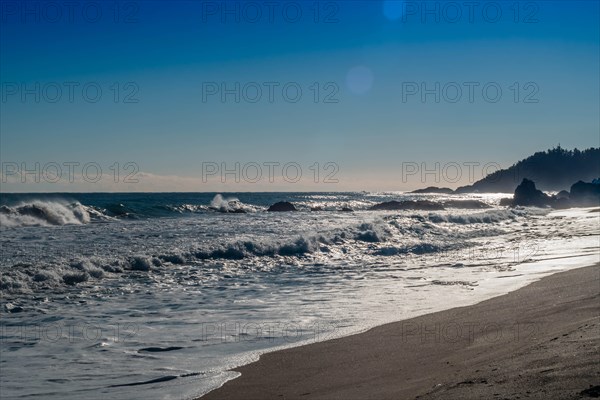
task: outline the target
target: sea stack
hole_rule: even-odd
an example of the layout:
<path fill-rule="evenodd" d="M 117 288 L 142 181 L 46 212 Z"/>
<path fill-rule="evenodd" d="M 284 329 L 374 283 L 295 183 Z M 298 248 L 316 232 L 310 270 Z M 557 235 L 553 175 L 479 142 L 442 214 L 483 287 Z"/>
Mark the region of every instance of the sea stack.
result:
<path fill-rule="evenodd" d="M 282 212 L 297 211 L 296 207 L 291 203 L 289 202 L 278 202 L 272 205 L 271 205 L 267 211 L 274 212 Z"/>
<path fill-rule="evenodd" d="M 545 207 L 550 206 L 552 202 L 552 198 L 536 188 L 535 183 L 531 180 L 524 178 L 519 186 L 515 189 L 513 201 L 513 206 L 526 206 Z"/>

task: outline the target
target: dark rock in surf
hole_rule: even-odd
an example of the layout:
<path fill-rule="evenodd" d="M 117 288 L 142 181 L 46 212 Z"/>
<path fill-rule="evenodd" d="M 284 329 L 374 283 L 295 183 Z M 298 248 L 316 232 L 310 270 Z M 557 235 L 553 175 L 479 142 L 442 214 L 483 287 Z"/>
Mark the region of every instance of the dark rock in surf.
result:
<path fill-rule="evenodd" d="M 445 194 L 454 194 L 454 190 L 449 188 L 439 187 L 432 186 L 422 189 L 418 189 L 411 192 L 411 193 L 420 194 L 424 193 Z"/>
<path fill-rule="evenodd" d="M 547 207 L 553 204 L 552 198 L 540 190 L 537 189 L 534 182 L 528 179 L 524 178 L 520 185 L 515 190 L 513 200 L 513 206 L 522 206 Z"/>
<path fill-rule="evenodd" d="M 587 183 L 582 181 L 579 181 L 571 186 L 570 194 L 570 198 L 571 202 L 575 205 L 584 207 L 589 206 L 598 206 L 600 203 L 600 183 L 594 183 L 599 181 L 595 179 L 593 183 Z"/>
<path fill-rule="evenodd" d="M 69 273 L 64 275 L 63 278 L 64 283 L 68 285 L 75 285 L 78 283 L 87 282 L 88 278 L 89 277 L 87 273 L 82 271 L 82 272 Z"/>
<path fill-rule="evenodd" d="M 444 207 L 449 208 L 472 209 L 483 209 L 492 208 L 488 204 L 478 200 L 452 200 L 443 202 Z"/>
<path fill-rule="evenodd" d="M 289 202 L 278 202 L 272 205 L 271 205 L 267 211 L 274 212 L 282 212 L 297 211 L 296 207 L 291 203 Z"/>
<path fill-rule="evenodd" d="M 407 201 L 393 201 L 395 200 L 376 204 L 370 207 L 370 210 L 375 210 L 379 211 L 384 210 L 388 211 L 391 210 L 432 210 L 437 211 L 445 209 L 443 205 L 439 203 L 432 202 L 427 200 Z"/>
<path fill-rule="evenodd" d="M 580 395 L 588 397 L 592 397 L 596 398 L 600 397 L 600 385 L 592 386 L 591 384 L 590 387 L 581 391 Z"/>
<path fill-rule="evenodd" d="M 348 207 L 344 207 L 340 210 L 343 212 L 353 212 L 354 210 Z"/>
<path fill-rule="evenodd" d="M 139 349 L 138 352 L 163 352 L 174 351 L 183 349 L 183 347 L 179 346 L 172 346 L 170 347 L 150 347 Z"/>
<path fill-rule="evenodd" d="M 556 209 L 566 209 L 572 207 L 572 203 L 570 199 L 570 194 L 567 190 L 563 190 L 558 193 L 557 194 L 552 196 L 552 207 Z"/>
<path fill-rule="evenodd" d="M 536 188 L 535 183 L 528 179 L 523 179 L 522 183 L 515 189 L 515 193 L 510 205 L 515 206 L 551 207 L 557 209 L 564 209 L 572 207 L 590 207 L 600 205 L 600 183 L 596 180 L 591 183 L 580 181 L 572 185 L 570 192 L 563 190 L 553 196 L 549 196 Z M 502 199 L 500 205 L 507 205 L 508 199 Z"/>
<path fill-rule="evenodd" d="M 24 311 L 24 308 L 20 306 L 16 306 L 11 303 L 7 303 L 4 307 L 8 313 L 19 313 Z"/>

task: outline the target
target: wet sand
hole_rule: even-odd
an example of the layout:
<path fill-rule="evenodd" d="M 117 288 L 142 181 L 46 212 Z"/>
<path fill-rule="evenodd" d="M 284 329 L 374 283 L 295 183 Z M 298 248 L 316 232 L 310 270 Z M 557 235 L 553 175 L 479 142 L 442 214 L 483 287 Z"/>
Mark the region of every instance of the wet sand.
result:
<path fill-rule="evenodd" d="M 588 399 L 600 396 L 600 264 L 552 275 L 519 290 L 471 306 L 452 309 L 377 327 L 361 334 L 265 354 L 257 362 L 235 369 L 243 375 L 201 398 L 207 399 L 341 399 Z"/>

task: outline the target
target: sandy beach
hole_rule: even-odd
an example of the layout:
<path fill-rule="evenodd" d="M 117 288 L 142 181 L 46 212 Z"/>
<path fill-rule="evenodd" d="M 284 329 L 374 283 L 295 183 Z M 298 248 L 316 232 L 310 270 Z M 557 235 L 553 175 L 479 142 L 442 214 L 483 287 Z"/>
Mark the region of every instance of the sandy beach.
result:
<path fill-rule="evenodd" d="M 226 400 L 581 399 L 600 399 L 600 0 L 506 1 L 299 0 L 295 1 L 188 1 L 0 0 L 0 400 Z"/>
<path fill-rule="evenodd" d="M 505 399 L 584 399 L 600 397 L 600 267 L 596 265 L 551 275 L 519 290 L 471 306 L 452 309 L 377 327 L 361 334 L 266 354 L 256 362 L 236 369 L 241 375 L 201 399 Z"/>

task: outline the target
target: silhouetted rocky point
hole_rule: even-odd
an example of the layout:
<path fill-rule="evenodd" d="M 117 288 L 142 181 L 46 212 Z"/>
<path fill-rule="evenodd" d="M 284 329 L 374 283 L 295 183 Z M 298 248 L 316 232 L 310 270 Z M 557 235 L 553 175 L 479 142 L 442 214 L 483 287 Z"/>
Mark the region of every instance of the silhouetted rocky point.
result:
<path fill-rule="evenodd" d="M 577 149 L 567 150 L 559 146 L 550 150 L 536 153 L 516 163 L 508 168 L 495 171 L 470 185 L 459 187 L 455 190 L 447 188 L 431 187 L 416 190 L 411 193 L 429 193 L 452 194 L 479 193 L 513 193 L 521 178 L 527 178 L 536 182 L 538 187 L 543 190 L 556 191 L 563 189 L 576 180 L 590 181 L 600 175 L 600 148 L 592 148 L 581 151 Z"/>
<path fill-rule="evenodd" d="M 511 167 L 499 170 L 470 185 L 457 188 L 454 193 L 458 194 L 479 192 L 480 193 L 512 193 L 520 180 L 526 178 L 534 181 L 541 190 L 558 191 L 579 180 L 590 181 L 600 175 L 600 148 L 591 148 L 581 151 L 577 149 L 567 150 L 559 146 L 547 151 L 539 152 L 516 163 Z"/>
<path fill-rule="evenodd" d="M 448 188 L 443 188 L 431 186 L 423 189 L 418 189 L 411 192 L 412 193 L 419 194 L 424 193 L 445 194 L 453 194 L 455 190 Z"/>
<path fill-rule="evenodd" d="M 289 202 L 278 202 L 272 205 L 271 205 L 267 211 L 276 212 L 280 212 L 297 211 L 296 207 L 291 203 Z"/>

